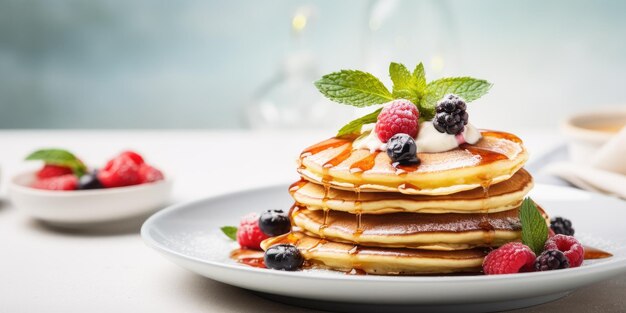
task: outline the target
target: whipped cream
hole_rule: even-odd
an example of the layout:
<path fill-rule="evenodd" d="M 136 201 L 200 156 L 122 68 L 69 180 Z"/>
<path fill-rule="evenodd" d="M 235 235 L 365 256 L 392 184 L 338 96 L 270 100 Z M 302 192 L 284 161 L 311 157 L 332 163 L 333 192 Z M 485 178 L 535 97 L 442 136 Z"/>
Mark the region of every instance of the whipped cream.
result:
<path fill-rule="evenodd" d="M 478 129 L 469 123 L 465 126 L 463 131 L 457 135 L 453 135 L 445 133 L 441 133 L 436 130 L 432 122 L 428 121 L 420 123 L 420 127 L 417 138 L 415 141 L 418 154 L 421 152 L 429 153 L 444 152 L 455 148 L 464 143 L 473 144 L 477 143 L 482 137 Z M 380 151 L 386 151 L 387 145 L 380 141 L 374 127 L 375 123 L 363 126 L 362 131 L 362 135 L 353 142 L 353 149 L 367 149 L 371 152 Z"/>

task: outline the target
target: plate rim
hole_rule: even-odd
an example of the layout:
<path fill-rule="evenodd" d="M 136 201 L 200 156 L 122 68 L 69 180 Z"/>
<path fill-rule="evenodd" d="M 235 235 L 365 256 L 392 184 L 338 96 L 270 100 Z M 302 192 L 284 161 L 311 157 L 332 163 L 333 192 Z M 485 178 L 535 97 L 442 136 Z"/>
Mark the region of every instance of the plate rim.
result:
<path fill-rule="evenodd" d="M 544 279 L 549 279 L 555 276 L 561 277 L 566 271 L 568 278 L 584 277 L 601 272 L 620 270 L 626 273 L 626 258 L 618 258 L 600 263 L 590 264 L 584 267 L 570 268 L 559 271 L 553 271 L 492 275 L 462 275 L 454 276 L 438 275 L 418 276 L 366 275 L 346 275 L 342 276 L 328 275 L 312 275 L 304 274 L 300 271 L 289 272 L 285 271 L 270 271 L 264 269 L 203 259 L 198 257 L 187 255 L 171 249 L 157 242 L 149 233 L 149 229 L 159 218 L 190 206 L 194 206 L 204 202 L 216 201 L 220 199 L 232 197 L 237 194 L 258 192 L 269 189 L 276 189 L 289 186 L 289 183 L 279 183 L 266 185 L 236 190 L 186 201 L 171 205 L 151 215 L 141 226 L 140 234 L 145 244 L 160 253 L 167 254 L 185 260 L 227 270 L 237 270 L 257 274 L 276 275 L 288 278 L 302 278 L 329 281 L 343 281 L 381 283 L 399 283 L 403 284 L 426 283 L 483 283 L 487 281 L 506 282 L 514 279 L 518 283 L 522 280 L 533 280 L 538 277 Z M 615 198 L 570 187 L 545 184 L 535 184 L 533 189 L 547 187 L 561 189 L 566 189 L 570 192 L 577 192 L 607 199 L 611 201 L 622 201 Z M 626 207 L 626 201 L 623 205 Z"/>

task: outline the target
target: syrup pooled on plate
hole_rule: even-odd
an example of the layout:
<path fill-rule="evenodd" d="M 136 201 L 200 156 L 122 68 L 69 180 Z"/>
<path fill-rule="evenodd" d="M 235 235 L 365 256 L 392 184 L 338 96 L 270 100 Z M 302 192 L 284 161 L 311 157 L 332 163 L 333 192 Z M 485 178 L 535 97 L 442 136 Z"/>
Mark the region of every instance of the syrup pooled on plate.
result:
<path fill-rule="evenodd" d="M 588 246 L 584 246 L 584 260 L 588 260 L 601 259 L 612 257 L 613 255 L 610 253 L 597 248 Z"/>

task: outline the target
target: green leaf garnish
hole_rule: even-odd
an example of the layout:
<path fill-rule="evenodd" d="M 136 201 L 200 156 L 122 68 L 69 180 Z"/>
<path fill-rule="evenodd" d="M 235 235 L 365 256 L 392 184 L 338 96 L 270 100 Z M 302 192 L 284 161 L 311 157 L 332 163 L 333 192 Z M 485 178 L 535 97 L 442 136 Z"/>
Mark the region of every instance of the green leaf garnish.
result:
<path fill-rule="evenodd" d="M 519 216 L 522 227 L 522 243 L 530 247 L 538 256 L 542 252 L 549 233 L 546 221 L 531 198 L 527 197 L 523 201 L 519 211 Z"/>
<path fill-rule="evenodd" d="M 433 81 L 427 84 L 426 93 L 431 94 L 440 99 L 447 94 L 453 93 L 463 98 L 465 101 L 470 102 L 479 98 L 488 92 L 492 85 L 492 84 L 484 80 L 467 77 L 456 77 L 452 78 L 444 78 Z"/>
<path fill-rule="evenodd" d="M 231 226 L 224 226 L 220 228 L 223 233 L 232 240 L 234 241 L 238 240 L 236 239 L 237 227 Z"/>
<path fill-rule="evenodd" d="M 364 116 L 356 119 L 350 122 L 341 128 L 337 133 L 337 137 L 340 137 L 348 135 L 357 133 L 361 131 L 361 127 L 366 124 L 374 123 L 377 121 L 377 117 L 382 109 L 381 107 L 375 111 Z"/>
<path fill-rule="evenodd" d="M 25 160 L 38 160 L 42 161 L 46 164 L 61 166 L 70 168 L 76 176 L 82 176 L 87 172 L 87 168 L 83 162 L 81 161 L 74 155 L 68 151 L 61 149 L 42 149 L 34 152 L 27 156 Z"/>
<path fill-rule="evenodd" d="M 315 85 L 321 93 L 331 100 L 357 107 L 364 107 L 387 102 L 394 99 L 383 83 L 370 73 L 352 70 L 341 70 L 341 71 L 329 74 L 324 76 L 319 80 L 315 82 Z"/>
<path fill-rule="evenodd" d="M 443 78 L 427 83 L 423 64 L 419 63 L 411 74 L 404 64 L 392 62 L 389 67 L 389 74 L 393 84 L 392 93 L 372 74 L 360 71 L 350 70 L 344 70 L 326 75 L 314 83 L 320 92 L 333 101 L 358 107 L 362 107 L 386 103 L 395 99 L 407 99 L 416 105 L 420 113 L 420 121 L 431 120 L 435 115 L 436 103 L 447 94 L 453 93 L 463 98 L 467 103 L 479 98 L 488 92 L 492 84 L 484 80 L 466 77 Z M 376 122 L 380 109 L 361 118 L 352 121 L 339 130 L 338 136 L 341 136 L 358 133 L 363 125 Z"/>

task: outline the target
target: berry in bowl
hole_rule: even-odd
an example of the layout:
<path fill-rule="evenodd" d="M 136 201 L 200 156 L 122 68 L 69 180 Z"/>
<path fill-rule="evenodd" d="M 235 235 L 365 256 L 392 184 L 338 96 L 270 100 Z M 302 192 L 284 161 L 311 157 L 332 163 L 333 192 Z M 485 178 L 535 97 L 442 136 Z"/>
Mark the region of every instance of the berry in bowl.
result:
<path fill-rule="evenodd" d="M 125 151 L 112 158 L 101 168 L 89 168 L 71 152 L 60 149 L 42 149 L 34 152 L 27 157 L 27 161 L 43 161 L 43 167 L 35 172 L 29 172 L 17 175 L 10 181 L 10 197 L 15 206 L 35 218 L 56 225 L 69 226 L 116 221 L 149 213 L 168 203 L 172 187 L 172 179 L 167 179 L 161 171 L 144 160 L 140 154 L 132 151 Z"/>

